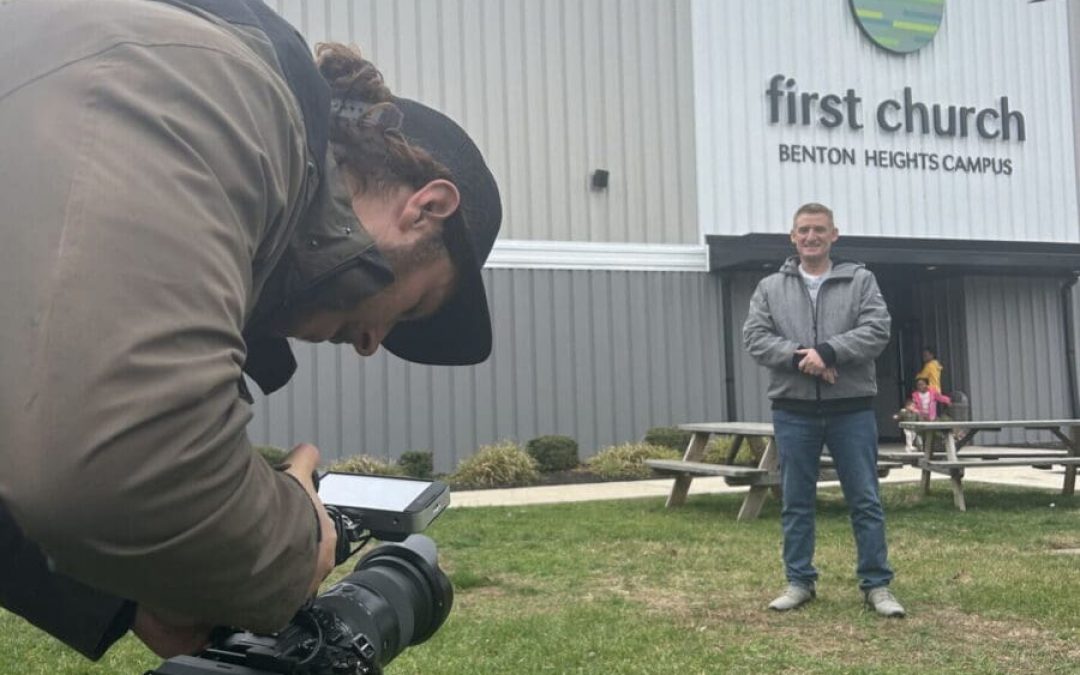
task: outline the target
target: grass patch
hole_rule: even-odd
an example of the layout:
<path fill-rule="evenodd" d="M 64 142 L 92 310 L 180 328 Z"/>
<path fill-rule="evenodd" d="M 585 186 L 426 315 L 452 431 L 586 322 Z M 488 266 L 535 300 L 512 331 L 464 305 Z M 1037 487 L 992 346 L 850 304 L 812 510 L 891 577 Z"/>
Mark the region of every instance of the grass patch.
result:
<path fill-rule="evenodd" d="M 846 509 L 837 490 L 822 490 L 819 502 L 817 563 L 821 573 L 818 601 L 793 614 L 773 614 L 763 607 L 782 587 L 778 504 L 770 499 L 758 521 L 735 523 L 741 495 L 695 495 L 679 510 L 666 510 L 662 498 L 545 506 L 451 509 L 428 530 L 439 544 L 443 565 L 456 584 L 455 606 L 445 626 L 427 643 L 407 650 L 387 668 L 387 673 L 759 673 L 1073 673 L 1080 658 L 1080 560 L 1054 552 L 1078 544 L 1080 498 L 972 483 L 965 487 L 970 506 L 967 514 L 954 511 L 947 489 L 920 500 L 915 486 L 884 486 L 891 559 L 898 575 L 893 588 L 910 613 L 905 620 L 881 620 L 863 610 L 854 575 L 854 552 Z M 0 614 L 0 673 L 139 673 L 158 662 L 129 637 L 102 664 L 91 665 L 10 615 Z"/>

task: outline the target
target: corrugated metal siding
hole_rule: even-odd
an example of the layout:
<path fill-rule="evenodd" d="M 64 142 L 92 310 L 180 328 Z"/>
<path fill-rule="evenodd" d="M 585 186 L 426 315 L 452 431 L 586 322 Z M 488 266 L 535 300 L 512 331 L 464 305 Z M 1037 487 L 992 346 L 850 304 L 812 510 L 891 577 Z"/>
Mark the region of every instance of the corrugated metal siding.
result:
<path fill-rule="evenodd" d="M 1073 285 L 1072 294 L 1073 303 L 1072 306 L 1072 332 L 1073 342 L 1072 346 L 1073 366 L 1073 374 L 1078 378 L 1077 387 L 1080 387 L 1080 284 Z M 1080 411 L 1073 410 L 1069 417 L 1080 417 Z M 1076 401 L 1077 405 L 1080 405 L 1080 401 Z"/>
<path fill-rule="evenodd" d="M 758 282 L 767 275 L 763 273 L 736 273 L 731 276 L 731 302 L 732 320 L 727 329 L 728 338 L 733 342 L 733 365 L 737 420 L 749 422 L 771 422 L 771 407 L 767 397 L 768 385 L 768 371 L 756 363 L 745 349 L 742 334 L 743 325 L 748 315 L 750 300 Z"/>
<path fill-rule="evenodd" d="M 1070 347 L 1072 351 L 1072 376 L 1080 380 L 1080 289 L 1073 285 L 1072 325 L 1073 343 Z M 1067 3 L 1068 17 L 1070 63 L 1080 63 L 1080 5 L 1074 1 Z M 1080 128 L 1080 72 L 1080 68 L 1072 68 L 1071 75 L 1073 130 Z M 1074 165 L 1080 167 L 1080 134 L 1074 134 Z M 1070 417 L 1080 417 L 1080 411 L 1074 408 L 1080 405 L 1080 401 L 1070 401 L 1072 408 Z M 1080 196 L 1080 170 L 1076 170 L 1076 193 Z M 1073 430 L 1074 438 L 1080 437 L 1080 431 Z M 1080 381 L 1074 385 L 1080 388 Z"/>
<path fill-rule="evenodd" d="M 724 402 L 719 281 L 715 276 L 696 273 L 642 273 L 528 270 L 486 270 L 497 340 L 491 360 L 477 367 L 416 367 L 384 352 L 361 360 L 348 349 L 329 345 L 294 344 L 300 369 L 289 387 L 271 397 L 258 397 L 250 431 L 255 442 L 287 447 L 304 440 L 316 443 L 328 459 L 362 453 L 394 459 L 407 450 L 434 450 L 438 469 L 446 471 L 481 445 L 508 437 L 523 442 L 541 434 L 565 434 L 578 440 L 583 458 L 608 445 L 640 438 L 649 427 L 723 419 Z"/>
<path fill-rule="evenodd" d="M 502 190 L 504 209 L 503 239 L 699 244 L 696 209 L 693 90 L 690 0 L 273 0 L 269 2 L 313 43 L 330 40 L 358 44 L 380 68 L 395 93 L 422 100 L 446 112 L 467 128 L 487 157 Z M 612 172 L 607 191 L 590 191 L 589 178 L 595 168 Z"/>
<path fill-rule="evenodd" d="M 699 210 L 703 233 L 787 232 L 792 213 L 803 201 L 822 201 L 835 209 L 841 231 L 850 234 L 1007 240 L 1080 241 L 1075 174 L 1066 2 L 1031 4 L 1014 0 L 949 0 L 943 25 L 932 43 L 914 55 L 898 56 L 884 52 L 863 36 L 851 14 L 850 3 L 837 0 L 755 0 L 751 2 L 694 1 L 693 10 L 698 150 Z M 1026 116 L 1026 142 L 984 140 L 980 138 L 951 139 L 877 131 L 876 104 L 902 96 L 904 86 L 911 86 L 916 101 L 991 108 L 1003 94 Z M 840 93 L 852 87 L 862 99 L 862 131 L 769 124 L 765 93 L 770 78 L 778 73 L 795 78 L 799 92 Z M 1015 168 L 1011 176 L 950 174 L 943 171 L 867 168 L 862 160 L 866 149 L 905 150 L 1010 158 Z M 777 145 L 783 143 L 852 147 L 858 156 L 855 167 L 779 163 Z"/>
<path fill-rule="evenodd" d="M 964 280 L 957 278 L 921 282 L 915 285 L 913 311 L 919 323 L 922 340 L 916 346 L 916 357 L 921 359 L 921 350 L 926 347 L 934 347 L 938 360 L 943 364 L 942 386 L 946 393 L 958 390 L 971 396 L 968 363 L 968 336 L 966 330 L 964 291 Z M 921 367 L 921 363 L 912 364 L 913 371 L 907 376 L 913 376 Z"/>
<path fill-rule="evenodd" d="M 964 280 L 970 388 L 973 417 L 977 419 L 1040 419 L 1070 417 L 1065 363 L 1064 333 L 1060 295 L 1061 281 L 1051 279 L 972 277 Z M 977 440 L 983 444 L 1053 440 L 1050 435 L 1011 430 L 997 434 L 982 434 Z"/>

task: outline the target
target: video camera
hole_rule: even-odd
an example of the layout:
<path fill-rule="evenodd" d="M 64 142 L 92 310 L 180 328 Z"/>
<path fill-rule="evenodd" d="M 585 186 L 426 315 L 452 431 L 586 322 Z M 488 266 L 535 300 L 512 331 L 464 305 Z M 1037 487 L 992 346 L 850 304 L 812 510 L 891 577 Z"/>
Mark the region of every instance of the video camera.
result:
<path fill-rule="evenodd" d="M 144 675 L 376 675 L 406 647 L 424 642 L 436 632 L 450 612 L 454 594 L 449 580 L 438 566 L 435 543 L 419 533 L 449 505 L 449 490 L 445 484 L 404 478 L 328 473 L 319 478 L 319 494 L 338 532 L 337 564 L 341 564 L 361 549 L 372 537 L 389 542 L 372 550 L 359 561 L 353 572 L 303 607 L 283 630 L 270 636 L 217 628 L 211 638 L 211 646 L 196 656 L 176 656 Z"/>

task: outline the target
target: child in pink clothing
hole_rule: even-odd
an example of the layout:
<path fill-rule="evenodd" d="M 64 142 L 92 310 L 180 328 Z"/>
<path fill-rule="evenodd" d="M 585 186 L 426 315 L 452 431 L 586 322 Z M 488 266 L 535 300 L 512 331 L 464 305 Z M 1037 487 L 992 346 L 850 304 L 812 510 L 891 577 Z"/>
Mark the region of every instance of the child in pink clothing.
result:
<path fill-rule="evenodd" d="M 933 421 L 937 419 L 938 413 L 937 407 L 939 402 L 947 405 L 951 405 L 951 399 L 938 391 L 929 387 L 929 380 L 926 378 L 916 378 L 916 388 L 911 397 L 912 402 L 914 403 L 921 420 L 929 421 Z"/>

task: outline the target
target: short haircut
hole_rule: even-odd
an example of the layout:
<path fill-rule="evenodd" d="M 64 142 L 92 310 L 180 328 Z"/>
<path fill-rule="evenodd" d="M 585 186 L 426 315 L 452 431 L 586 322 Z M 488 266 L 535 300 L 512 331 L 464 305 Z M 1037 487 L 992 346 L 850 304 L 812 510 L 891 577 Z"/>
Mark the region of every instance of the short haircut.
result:
<path fill-rule="evenodd" d="M 811 202 L 801 205 L 794 215 L 792 223 L 793 229 L 795 222 L 800 215 L 807 214 L 822 214 L 827 215 L 830 225 L 835 225 L 832 210 L 826 206 L 819 203 Z"/>
<path fill-rule="evenodd" d="M 929 379 L 925 377 L 917 377 L 915 381 L 916 383 L 921 382 L 923 382 L 929 385 Z"/>
<path fill-rule="evenodd" d="M 932 346 L 924 346 L 923 349 L 924 352 L 927 352 L 936 357 L 936 351 L 934 347 Z"/>

